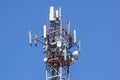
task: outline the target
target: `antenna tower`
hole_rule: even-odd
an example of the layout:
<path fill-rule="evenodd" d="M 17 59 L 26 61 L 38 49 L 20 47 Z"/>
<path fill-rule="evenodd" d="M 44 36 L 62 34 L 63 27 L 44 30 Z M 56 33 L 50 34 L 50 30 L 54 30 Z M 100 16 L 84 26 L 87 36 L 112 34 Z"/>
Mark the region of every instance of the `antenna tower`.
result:
<path fill-rule="evenodd" d="M 74 61 L 78 59 L 78 55 L 80 52 L 80 40 L 76 41 L 76 30 L 73 31 L 73 34 L 70 33 L 70 21 L 67 22 L 67 26 L 65 29 L 62 25 L 62 19 L 61 12 L 61 8 L 56 9 L 55 10 L 53 6 L 50 7 L 49 20 L 49 26 L 48 24 L 43 26 L 43 35 L 40 35 L 40 36 L 36 34 L 35 35 L 33 38 L 32 33 L 33 32 L 29 31 L 29 43 L 31 46 L 33 41 L 35 42 L 33 43 L 37 46 L 38 42 L 39 43 L 43 44 L 44 51 L 43 52 L 47 55 L 44 57 L 44 61 L 46 64 L 46 80 L 71 80 L 69 79 L 70 75 L 69 68 L 74 62 Z"/>

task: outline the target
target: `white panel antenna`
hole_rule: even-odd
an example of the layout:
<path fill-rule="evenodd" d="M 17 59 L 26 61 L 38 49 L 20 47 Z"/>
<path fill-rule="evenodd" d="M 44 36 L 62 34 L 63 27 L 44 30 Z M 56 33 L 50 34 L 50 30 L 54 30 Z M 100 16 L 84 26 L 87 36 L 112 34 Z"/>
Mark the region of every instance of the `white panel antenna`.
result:
<path fill-rule="evenodd" d="M 33 32 L 29 31 L 29 44 L 32 45 L 32 33 Z"/>
<path fill-rule="evenodd" d="M 35 38 L 34 41 L 36 47 L 37 45 L 37 34 L 35 34 Z"/>
<path fill-rule="evenodd" d="M 54 7 L 52 5 L 50 8 L 49 20 L 52 21 L 56 20 L 55 19 L 55 14 Z"/>
<path fill-rule="evenodd" d="M 60 22 L 60 38 L 61 40 L 62 30 L 62 22 Z"/>
<path fill-rule="evenodd" d="M 81 51 L 81 41 L 79 40 L 78 44 L 79 54 Z"/>
<path fill-rule="evenodd" d="M 67 27 L 68 29 L 67 30 L 67 34 L 70 34 L 70 22 L 69 20 Z"/>
<path fill-rule="evenodd" d="M 43 26 L 44 30 L 44 34 L 43 35 L 45 39 L 46 37 L 47 33 L 46 35 L 47 29 L 46 25 Z"/>
<path fill-rule="evenodd" d="M 61 13 L 61 7 L 59 7 L 59 19 L 60 21 L 62 16 Z"/>
<path fill-rule="evenodd" d="M 76 43 L 76 30 L 74 30 L 74 43 Z"/>
<path fill-rule="evenodd" d="M 56 10 L 56 18 L 59 18 L 59 12 L 60 11 Z"/>
<path fill-rule="evenodd" d="M 66 55 L 67 57 L 67 55 L 66 51 L 67 53 L 66 49 L 66 47 L 63 52 L 64 52 L 64 58 L 65 62 L 67 59 Z"/>

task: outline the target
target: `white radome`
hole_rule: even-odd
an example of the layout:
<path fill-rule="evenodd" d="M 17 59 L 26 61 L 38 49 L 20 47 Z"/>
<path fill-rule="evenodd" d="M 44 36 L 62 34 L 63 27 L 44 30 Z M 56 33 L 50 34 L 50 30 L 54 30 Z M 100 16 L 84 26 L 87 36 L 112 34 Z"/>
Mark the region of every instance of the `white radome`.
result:
<path fill-rule="evenodd" d="M 72 65 L 74 62 L 74 58 L 71 58 L 71 60 L 70 64 Z"/>
<path fill-rule="evenodd" d="M 78 53 L 78 51 L 74 51 L 73 53 L 73 57 L 76 61 L 78 58 L 79 51 Z"/>

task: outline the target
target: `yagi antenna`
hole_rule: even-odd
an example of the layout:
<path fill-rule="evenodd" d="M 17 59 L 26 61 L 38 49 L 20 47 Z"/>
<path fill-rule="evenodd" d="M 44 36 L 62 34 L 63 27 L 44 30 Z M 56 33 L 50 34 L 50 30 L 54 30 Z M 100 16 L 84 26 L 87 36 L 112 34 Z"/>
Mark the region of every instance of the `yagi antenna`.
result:
<path fill-rule="evenodd" d="M 32 33 L 33 32 L 29 31 L 29 44 L 32 45 Z"/>

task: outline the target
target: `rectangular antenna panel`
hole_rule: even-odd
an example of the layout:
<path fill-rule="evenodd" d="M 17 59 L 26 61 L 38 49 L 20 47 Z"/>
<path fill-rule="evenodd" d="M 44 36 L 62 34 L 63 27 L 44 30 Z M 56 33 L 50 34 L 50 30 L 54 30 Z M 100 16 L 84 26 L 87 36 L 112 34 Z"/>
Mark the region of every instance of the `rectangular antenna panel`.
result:
<path fill-rule="evenodd" d="M 47 31 L 46 27 L 47 29 L 46 25 L 43 26 L 44 30 L 44 34 L 43 35 L 45 39 L 46 37 L 46 29 Z"/>
<path fill-rule="evenodd" d="M 29 44 L 32 44 L 32 33 L 33 32 L 29 31 Z"/>
<path fill-rule="evenodd" d="M 61 15 L 62 17 L 61 12 L 61 6 L 59 9 L 59 20 L 61 20 Z"/>
<path fill-rule="evenodd" d="M 68 29 L 67 33 L 70 34 L 70 20 L 68 23 Z"/>
<path fill-rule="evenodd" d="M 79 40 L 78 44 L 79 48 L 79 52 L 81 52 L 81 41 Z"/>
<path fill-rule="evenodd" d="M 76 30 L 74 30 L 74 43 L 76 43 Z"/>
<path fill-rule="evenodd" d="M 35 35 L 35 39 L 34 40 L 35 46 L 37 46 L 37 39 L 38 37 L 36 33 Z"/>
<path fill-rule="evenodd" d="M 65 47 L 64 54 L 64 59 L 66 62 L 67 58 L 67 52 Z"/>
<path fill-rule="evenodd" d="M 59 12 L 60 11 L 56 10 L 56 18 L 60 17 L 59 16 Z"/>
<path fill-rule="evenodd" d="M 49 20 L 52 21 L 56 20 L 55 19 L 55 14 L 54 7 L 52 5 L 50 8 Z"/>

